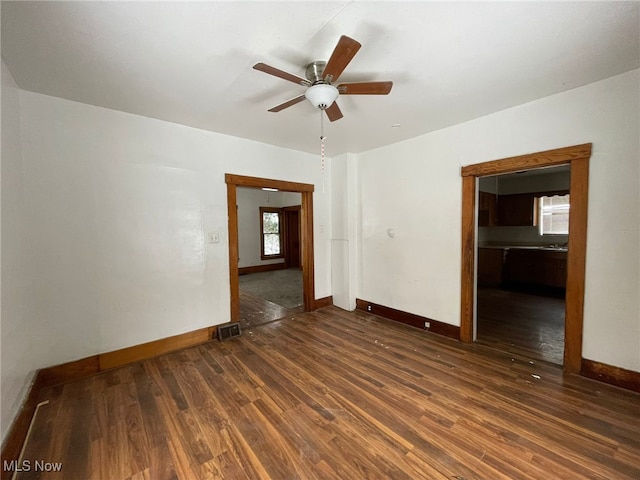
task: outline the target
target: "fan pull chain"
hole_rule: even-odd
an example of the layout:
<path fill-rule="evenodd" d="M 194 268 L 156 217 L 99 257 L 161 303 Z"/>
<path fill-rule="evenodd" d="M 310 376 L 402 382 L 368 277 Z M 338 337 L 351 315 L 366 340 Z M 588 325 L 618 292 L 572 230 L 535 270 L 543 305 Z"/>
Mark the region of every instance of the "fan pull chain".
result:
<path fill-rule="evenodd" d="M 322 183 L 322 190 L 325 194 L 325 146 L 324 125 L 324 114 L 323 110 L 320 110 L 321 136 L 320 134 L 321 146 L 321 161 Z"/>

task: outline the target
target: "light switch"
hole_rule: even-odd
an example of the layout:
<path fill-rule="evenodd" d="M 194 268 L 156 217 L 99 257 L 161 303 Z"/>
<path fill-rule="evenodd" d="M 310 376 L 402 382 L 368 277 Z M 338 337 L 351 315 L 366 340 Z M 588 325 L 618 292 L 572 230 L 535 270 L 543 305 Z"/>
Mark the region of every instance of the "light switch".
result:
<path fill-rule="evenodd" d="M 208 236 L 208 242 L 211 243 L 219 243 L 219 234 L 217 233 L 209 233 Z"/>

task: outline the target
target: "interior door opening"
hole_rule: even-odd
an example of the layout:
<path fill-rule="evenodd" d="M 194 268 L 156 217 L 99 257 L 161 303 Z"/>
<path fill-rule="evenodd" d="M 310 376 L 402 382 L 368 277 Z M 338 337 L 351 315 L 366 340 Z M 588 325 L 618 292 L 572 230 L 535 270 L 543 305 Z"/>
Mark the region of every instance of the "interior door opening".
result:
<path fill-rule="evenodd" d="M 465 166 L 461 169 L 462 183 L 461 247 L 461 301 L 460 340 L 464 342 L 474 342 L 477 337 L 476 281 L 477 265 L 477 225 L 476 221 L 478 196 L 478 179 L 485 176 L 505 174 L 537 168 L 564 165 L 570 165 L 571 214 L 569 218 L 569 238 L 567 248 L 566 271 L 566 282 L 563 367 L 565 371 L 572 373 L 580 373 L 582 369 L 582 344 L 585 274 L 588 194 L 589 161 L 591 154 L 591 143 L 573 146 Z"/>
<path fill-rule="evenodd" d="M 480 343 L 517 355 L 562 365 L 565 339 L 564 325 L 565 315 L 566 271 L 569 236 L 568 230 L 570 210 L 570 164 L 556 167 L 539 168 L 508 174 L 478 177 L 477 254 L 476 295 L 477 319 L 476 340 Z"/>
<path fill-rule="evenodd" d="M 301 281 L 302 304 L 297 311 L 312 311 L 315 305 L 313 243 L 313 185 L 279 180 L 226 174 L 229 242 L 230 312 L 231 322 L 239 322 L 241 318 L 241 300 L 240 273 L 274 272 L 292 270 L 293 277 L 287 277 L 287 281 L 294 282 Z M 240 264 L 240 236 L 239 229 L 247 220 L 239 212 L 239 202 L 242 198 L 244 190 L 262 193 L 263 189 L 271 193 L 259 199 L 251 212 L 253 226 L 260 225 L 251 241 L 259 239 L 260 251 L 256 253 L 254 249 L 244 250 L 242 261 L 249 261 L 246 265 Z M 287 309 L 280 309 L 278 304 L 271 302 L 256 306 L 255 310 L 260 313 L 260 318 L 255 317 L 254 322 L 262 322 L 267 316 L 269 321 L 281 318 L 280 313 L 286 315 Z M 247 252 L 251 252 L 254 258 L 247 259 Z M 272 194 L 275 202 L 270 205 L 270 199 Z M 280 293 L 287 287 L 283 285 Z M 276 195 L 280 196 L 276 202 Z"/>
<path fill-rule="evenodd" d="M 285 192 L 253 187 L 237 187 L 236 193 L 238 225 L 238 261 L 240 316 L 239 321 L 242 328 L 247 329 L 304 311 L 300 231 L 301 194 L 297 192 Z"/>

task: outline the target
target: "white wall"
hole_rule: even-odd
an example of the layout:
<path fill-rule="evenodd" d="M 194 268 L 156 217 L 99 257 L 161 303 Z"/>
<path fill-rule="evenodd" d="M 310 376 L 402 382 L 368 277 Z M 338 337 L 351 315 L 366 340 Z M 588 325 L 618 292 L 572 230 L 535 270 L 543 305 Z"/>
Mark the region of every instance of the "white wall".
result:
<path fill-rule="evenodd" d="M 297 206 L 301 206 L 302 197 L 300 193 L 292 192 L 279 192 L 281 200 L 281 207 Z M 322 193 L 322 186 L 319 189 L 319 195 L 325 195 L 325 201 L 328 200 L 326 193 Z"/>
<path fill-rule="evenodd" d="M 12 216 L 3 217 L 3 232 L 9 228 L 13 237 L 3 239 L 3 278 L 7 269 L 20 270 L 24 261 L 33 266 L 33 275 L 13 276 L 11 284 L 3 285 L 3 302 L 12 288 L 19 294 L 3 314 L 2 339 L 3 422 L 15 413 L 3 408 L 21 400 L 17 393 L 28 381 L 29 371 L 229 321 L 228 236 L 225 173 L 229 173 L 315 184 L 314 205 L 315 233 L 314 237 L 316 298 L 330 295 L 330 239 L 318 226 L 330 222 L 330 193 L 322 193 L 323 181 L 318 156 L 24 91 L 6 93 L 3 87 L 3 103 L 8 103 L 6 120 L 15 131 L 20 111 L 22 141 L 3 142 L 3 158 L 7 150 L 9 178 L 3 162 L 3 209 L 11 209 Z M 220 244 L 207 244 L 205 233 L 220 232 Z M 15 385 L 5 398 L 5 383 Z M 330 159 L 326 167 L 330 176 Z"/>
<path fill-rule="evenodd" d="M 347 153 L 336 157 L 332 161 L 331 179 L 332 191 L 331 257 L 332 265 L 332 288 L 333 304 L 346 310 L 355 310 L 356 288 L 357 282 L 358 242 L 359 194 L 357 176 L 357 155 Z"/>
<path fill-rule="evenodd" d="M 29 385 L 47 350 L 47 338 L 43 323 L 35 319 L 32 298 L 34 277 L 31 273 L 33 265 L 32 251 L 29 247 L 24 215 L 25 203 L 20 121 L 20 107 L 19 92 L 7 67 L 2 63 L 1 120 L 1 161 L 1 230 L 2 236 L 0 317 L 1 341 L 1 403 L 0 432 L 3 439 L 27 392 Z"/>
<path fill-rule="evenodd" d="M 460 306 L 460 258 L 461 166 L 528 153 L 592 142 L 593 150 L 590 166 L 589 214 L 587 246 L 583 357 L 640 372 L 640 293 L 639 221 L 640 217 L 639 70 L 549 97 L 390 146 L 358 155 L 362 236 L 357 297 L 459 326 Z M 396 236 L 390 239 L 385 232 L 390 227 L 395 228 Z"/>
<path fill-rule="evenodd" d="M 238 187 L 237 191 L 238 219 L 238 242 L 239 258 L 238 267 L 243 267 L 284 263 L 284 259 L 261 260 L 260 206 L 270 206 L 276 208 L 297 205 L 301 205 L 301 194 L 292 192 L 274 192 L 264 191 L 260 189 Z"/>

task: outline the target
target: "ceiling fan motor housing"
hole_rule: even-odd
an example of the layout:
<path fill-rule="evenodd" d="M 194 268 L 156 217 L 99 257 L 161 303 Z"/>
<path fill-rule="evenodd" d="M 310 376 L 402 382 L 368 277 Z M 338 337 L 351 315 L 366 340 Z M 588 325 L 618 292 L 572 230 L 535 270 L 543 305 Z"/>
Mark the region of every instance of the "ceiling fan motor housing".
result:
<path fill-rule="evenodd" d="M 326 61 L 314 61 L 307 66 L 305 73 L 306 78 L 313 84 L 320 83 L 325 83 L 322 74 L 326 66 Z"/>

